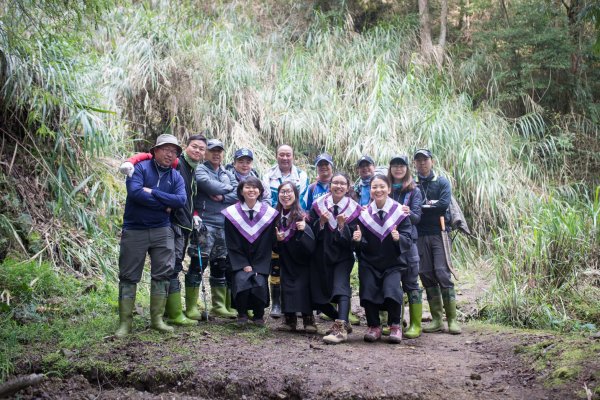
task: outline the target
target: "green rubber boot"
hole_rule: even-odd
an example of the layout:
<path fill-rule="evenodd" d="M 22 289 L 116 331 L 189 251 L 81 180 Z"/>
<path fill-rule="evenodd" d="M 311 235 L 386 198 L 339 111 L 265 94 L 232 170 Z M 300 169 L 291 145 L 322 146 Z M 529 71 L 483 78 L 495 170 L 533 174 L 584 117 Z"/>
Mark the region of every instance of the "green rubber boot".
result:
<path fill-rule="evenodd" d="M 435 286 L 426 288 L 427 297 L 432 318 L 432 322 L 428 326 L 423 328 L 422 331 L 426 333 L 440 332 L 443 328 L 443 324 L 442 320 L 443 314 L 442 298 L 441 293 L 439 286 Z"/>
<path fill-rule="evenodd" d="M 150 312 L 151 321 L 150 326 L 151 328 L 163 333 L 170 333 L 174 331 L 173 327 L 167 325 L 163 320 L 163 315 L 165 311 L 165 307 L 167 300 L 167 292 L 169 281 L 161 281 L 151 280 Z"/>
<path fill-rule="evenodd" d="M 185 286 L 185 297 L 186 309 L 185 314 L 188 319 L 194 320 L 198 321 L 204 319 L 202 318 L 203 314 L 202 311 L 199 309 L 198 304 L 200 289 L 199 287 L 193 287 Z"/>
<path fill-rule="evenodd" d="M 228 286 L 226 293 L 226 299 L 225 306 L 228 311 L 232 314 L 237 316 L 237 311 L 232 305 L 232 292 L 230 288 Z"/>
<path fill-rule="evenodd" d="M 136 289 L 136 284 L 120 283 L 119 286 L 119 317 L 120 323 L 115 335 L 117 338 L 123 338 L 131 333 L 133 320 L 133 312 L 135 303 Z"/>
<path fill-rule="evenodd" d="M 210 311 L 211 315 L 223 318 L 237 318 L 237 313 L 233 313 L 229 311 L 226 307 L 226 302 L 227 290 L 226 286 L 211 286 L 212 307 Z"/>
<path fill-rule="evenodd" d="M 167 323 L 171 325 L 184 326 L 190 326 L 197 325 L 197 321 L 187 318 L 183 313 L 182 309 L 181 292 L 176 292 L 168 295 L 166 305 Z"/>
<path fill-rule="evenodd" d="M 390 327 L 388 323 L 388 313 L 389 312 L 380 310 L 379 313 L 380 322 L 382 329 L 382 335 L 387 336 L 389 336 L 390 332 Z"/>
<path fill-rule="evenodd" d="M 409 304 L 410 324 L 408 328 L 404 333 L 404 337 L 411 339 L 417 338 L 421 335 L 422 329 L 421 325 L 422 317 L 422 294 L 421 290 L 416 290 L 408 292 Z"/>
<path fill-rule="evenodd" d="M 359 326 L 360 324 L 360 320 L 358 316 L 357 316 L 352 312 L 350 312 L 349 315 L 349 320 L 348 322 L 352 325 Z"/>
<path fill-rule="evenodd" d="M 456 302 L 456 294 L 454 288 L 443 288 L 441 290 L 444 310 L 445 310 L 448 327 L 449 334 L 461 334 L 461 329 L 457 319 Z"/>

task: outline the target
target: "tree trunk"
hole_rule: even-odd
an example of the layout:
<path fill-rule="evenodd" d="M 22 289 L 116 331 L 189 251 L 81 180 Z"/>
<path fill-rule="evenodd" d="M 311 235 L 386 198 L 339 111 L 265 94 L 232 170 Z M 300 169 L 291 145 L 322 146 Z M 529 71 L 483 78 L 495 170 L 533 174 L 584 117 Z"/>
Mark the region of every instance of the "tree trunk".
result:
<path fill-rule="evenodd" d="M 432 56 L 434 52 L 431 34 L 431 29 L 429 11 L 428 0 L 418 0 L 419 11 L 420 21 L 420 36 L 421 54 L 423 58 L 426 62 L 430 62 Z"/>

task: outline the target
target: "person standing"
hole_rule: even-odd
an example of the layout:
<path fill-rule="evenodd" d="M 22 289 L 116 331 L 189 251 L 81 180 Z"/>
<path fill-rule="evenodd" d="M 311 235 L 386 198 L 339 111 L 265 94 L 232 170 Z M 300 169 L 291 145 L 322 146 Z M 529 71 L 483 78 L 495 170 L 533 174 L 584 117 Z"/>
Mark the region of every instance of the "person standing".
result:
<path fill-rule="evenodd" d="M 169 279 L 173 272 L 174 254 L 174 235 L 171 225 L 171 214 L 175 209 L 184 207 L 187 197 L 183 177 L 170 166 L 182 151 L 174 135 L 164 134 L 158 137 L 155 145 L 150 151 L 153 158 L 138 163 L 134 168 L 134 173 L 126 179 L 127 195 L 123 220 L 123 229 L 120 243 L 119 266 L 119 314 L 120 324 L 115 336 L 123 337 L 131 333 L 137 285 L 142 275 L 146 254 L 150 254 L 151 272 L 151 284 L 150 303 L 151 327 L 161 332 L 172 332 L 173 328 L 165 324 L 163 318 L 169 285 Z"/>
<path fill-rule="evenodd" d="M 364 341 L 371 342 L 380 340 L 382 332 L 379 311 L 383 309 L 387 311 L 391 323 L 389 341 L 393 343 L 398 343 L 402 340 L 401 309 L 403 302 L 403 294 L 401 286 L 402 275 L 408 268 L 408 258 L 412 243 L 410 223 L 400 204 L 389 198 L 391 188 L 386 175 L 376 175 L 371 181 L 370 191 L 373 200 L 366 209 L 361 212 L 356 229 L 353 233 L 352 237 L 359 260 L 359 278 L 360 286 L 359 293 L 361 304 L 365 309 L 368 326 L 368 330 L 364 337 Z"/>
<path fill-rule="evenodd" d="M 259 177 L 257 171 L 253 167 L 253 153 L 251 149 L 245 148 L 241 148 L 236 150 L 234 154 L 234 160 L 232 164 L 227 164 L 225 168 L 228 171 L 234 174 L 238 183 L 243 181 L 247 178 L 251 176 L 258 178 Z"/>
<path fill-rule="evenodd" d="M 375 174 L 375 164 L 372 158 L 368 155 L 364 155 L 357 161 L 357 166 L 359 174 L 359 180 L 355 183 L 354 190 L 357 196 L 357 200 L 360 205 L 364 207 L 368 205 L 371 201 L 370 192 L 370 184 L 371 180 Z"/>
<path fill-rule="evenodd" d="M 278 199 L 278 188 L 284 182 L 290 182 L 295 185 L 299 193 L 299 200 L 301 208 L 306 211 L 307 197 L 309 182 L 306 172 L 298 168 L 294 164 L 294 153 L 291 146 L 285 144 L 279 146 L 276 151 L 277 165 L 273 166 L 264 174 L 262 183 L 265 189 L 264 195 L 265 201 L 273 207 L 276 206 Z M 274 253 L 272 259 L 271 272 L 269 277 L 271 300 L 271 317 L 278 318 L 282 317 L 281 308 L 281 300 L 280 269 L 278 255 Z"/>
<path fill-rule="evenodd" d="M 330 189 L 330 181 L 333 174 L 334 163 L 332 157 L 326 153 L 321 153 L 315 160 L 315 166 L 317 170 L 317 181 L 309 185 L 307 197 L 307 210 L 310 210 L 314 201 L 328 193 Z"/>
<path fill-rule="evenodd" d="M 418 149 L 414 155 L 414 161 L 418 175 L 416 181 L 423 198 L 421 221 L 417 225 L 418 239 L 417 243 L 420 259 L 420 276 L 422 283 L 425 288 L 433 322 L 427 327 L 423 328 L 423 333 L 437 332 L 443 329 L 443 313 L 445 310 L 449 334 L 461 334 L 461 329 L 458 323 L 456 311 L 456 294 L 445 254 L 441 230 L 440 217 L 444 217 L 451 201 L 451 185 L 447 178 L 436 173 L 433 169 L 434 164 L 431 152 L 427 149 Z"/>
<path fill-rule="evenodd" d="M 219 139 L 210 139 L 207 143 L 207 152 L 206 161 L 198 166 L 195 175 L 198 187 L 198 193 L 194 201 L 195 212 L 200 216 L 206 229 L 206 234 L 200 240 L 203 259 L 202 265 L 207 266 L 207 260 L 210 264 L 210 276 L 209 281 L 211 288 L 212 307 L 210 313 L 216 316 L 227 318 L 235 318 L 236 314 L 227 308 L 227 298 L 231 293 L 227 286 L 226 274 L 229 268 L 224 228 L 225 218 L 221 211 L 238 201 L 236 194 L 237 181 L 234 175 L 224 169 L 222 165 L 224 150 L 224 144 Z"/>
<path fill-rule="evenodd" d="M 408 257 L 408 270 L 402 274 L 402 285 L 403 291 L 408 295 L 409 305 L 410 325 L 404 333 L 404 337 L 411 338 L 418 338 L 421 334 L 422 304 L 422 292 L 418 284 L 419 274 L 419 257 L 417 245 L 418 236 L 416 226 L 420 222 L 421 216 L 421 209 L 422 199 L 420 190 L 417 188 L 409 168 L 408 156 L 404 155 L 396 155 L 390 161 L 388 172 L 388 178 L 393 186 L 390 195 L 392 199 L 402 205 L 402 211 L 408 216 L 411 223 L 411 231 L 412 243 L 410 253 Z"/>
<path fill-rule="evenodd" d="M 276 239 L 276 219 L 279 213 L 261 200 L 265 189 L 257 178 L 249 177 L 238 185 L 236 192 L 239 202 L 222 210 L 225 220 L 225 234 L 233 275 L 232 290 L 238 314 L 238 325 L 245 325 L 248 321 L 248 309 L 253 311 L 252 322 L 257 325 L 264 325 L 264 310 L 268 305 L 269 300 L 267 278 L 269 273 L 272 248 Z"/>
<path fill-rule="evenodd" d="M 304 326 L 306 333 L 316 333 L 316 328 L 312 314 L 312 307 L 310 287 L 310 264 L 315 245 L 315 238 L 311 228 L 305 221 L 306 215 L 299 205 L 297 187 L 290 182 L 283 182 L 278 189 L 278 203 L 276 208 L 280 217 L 276 226 L 277 242 L 275 250 L 279 256 L 281 270 L 282 308 L 285 318 L 279 330 L 297 331 L 297 313 L 301 312 Z"/>
<path fill-rule="evenodd" d="M 311 294 L 314 307 L 329 317 L 334 322 L 329 334 L 322 339 L 327 343 L 334 344 L 345 342 L 352 329 L 349 323 L 350 301 L 351 295 L 350 276 L 354 263 L 351 238 L 361 208 L 348 194 L 351 183 L 347 175 L 338 172 L 333 175 L 331 182 L 331 192 L 320 198 L 313 206 L 310 212 L 309 220 L 317 242 L 311 266 Z M 337 303 L 337 309 L 330 303 Z"/>

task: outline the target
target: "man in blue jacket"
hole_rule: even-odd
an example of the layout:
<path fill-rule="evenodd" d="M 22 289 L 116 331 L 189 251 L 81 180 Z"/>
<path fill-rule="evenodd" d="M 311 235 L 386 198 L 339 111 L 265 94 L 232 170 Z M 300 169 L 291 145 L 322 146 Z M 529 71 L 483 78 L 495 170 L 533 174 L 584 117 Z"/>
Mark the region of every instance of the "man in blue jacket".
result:
<path fill-rule="evenodd" d="M 163 134 L 158 137 L 155 145 L 150 151 L 154 158 L 136 164 L 133 174 L 126 182 L 127 191 L 119 258 L 119 307 L 120 325 L 116 333 L 116 337 L 123 337 L 131 332 L 137 284 L 140 281 L 147 253 L 150 255 L 151 269 L 151 293 L 150 304 L 151 328 L 164 332 L 172 332 L 173 328 L 165 324 L 162 318 L 165 310 L 170 277 L 173 272 L 174 254 L 174 235 L 171 225 L 171 212 L 186 205 L 186 192 L 184 182 L 180 174 L 170 166 L 182 151 L 174 135 Z"/>
<path fill-rule="evenodd" d="M 421 221 L 416 225 L 418 234 L 417 245 L 420 258 L 420 275 L 422 283 L 425 288 L 433 322 L 422 330 L 427 333 L 441 331 L 443 327 L 442 317 L 445 310 L 449 334 L 460 334 L 461 330 L 457 320 L 456 309 L 456 295 L 445 255 L 441 230 L 440 217 L 444 217 L 451 201 L 451 185 L 447 178 L 436 173 L 433 169 L 432 153 L 426 149 L 418 149 L 413 156 L 417 172 L 416 182 L 421 192 L 423 199 Z"/>

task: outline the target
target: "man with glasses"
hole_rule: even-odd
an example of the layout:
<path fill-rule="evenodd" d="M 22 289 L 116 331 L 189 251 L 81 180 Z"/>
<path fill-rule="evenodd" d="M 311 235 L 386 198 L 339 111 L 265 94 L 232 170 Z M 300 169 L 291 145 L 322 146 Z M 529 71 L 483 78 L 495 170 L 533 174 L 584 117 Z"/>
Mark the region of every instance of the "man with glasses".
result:
<path fill-rule="evenodd" d="M 137 285 L 141 278 L 146 256 L 150 254 L 151 270 L 151 290 L 150 303 L 151 327 L 161 332 L 172 332 L 173 328 L 165 324 L 163 318 L 169 285 L 169 279 L 173 272 L 174 252 L 174 235 L 171 225 L 171 213 L 176 209 L 183 207 L 186 201 L 185 183 L 180 174 L 170 166 L 182 151 L 174 135 L 164 134 L 158 137 L 155 146 L 151 149 L 152 159 L 139 162 L 134 168 L 133 175 L 126 180 L 127 194 L 120 245 L 119 266 L 119 312 L 120 324 L 115 336 L 123 337 L 131 333 Z"/>

